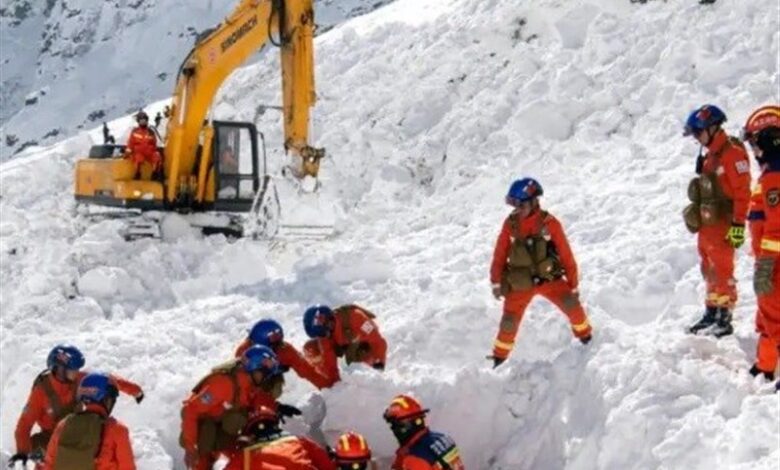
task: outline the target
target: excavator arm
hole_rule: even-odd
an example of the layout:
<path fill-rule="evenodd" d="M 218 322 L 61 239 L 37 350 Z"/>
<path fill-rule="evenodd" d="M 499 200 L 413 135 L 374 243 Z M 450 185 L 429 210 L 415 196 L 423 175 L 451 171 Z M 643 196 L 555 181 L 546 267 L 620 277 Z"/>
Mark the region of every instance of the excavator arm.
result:
<path fill-rule="evenodd" d="M 174 202 L 182 188 L 187 186 L 196 168 L 198 148 L 204 141 L 204 131 L 208 126 L 206 118 L 216 94 L 226 78 L 268 42 L 279 47 L 281 54 L 285 148 L 302 158 L 302 174 L 316 177 L 320 159 L 325 153 L 308 145 L 309 112 L 315 101 L 313 49 L 314 17 L 312 0 L 241 0 L 235 10 L 217 27 L 202 34 L 180 68 L 169 116 L 165 147 L 166 200 Z"/>

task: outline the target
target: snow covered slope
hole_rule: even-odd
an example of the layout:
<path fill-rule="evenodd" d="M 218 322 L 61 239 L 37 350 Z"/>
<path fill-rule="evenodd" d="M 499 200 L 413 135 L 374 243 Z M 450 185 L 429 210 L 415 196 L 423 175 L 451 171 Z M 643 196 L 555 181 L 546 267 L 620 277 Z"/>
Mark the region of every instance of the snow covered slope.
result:
<path fill-rule="evenodd" d="M 328 242 L 263 244 L 219 238 L 174 237 L 164 242 L 123 243 L 113 221 L 90 226 L 70 215 L 72 163 L 98 134 L 81 134 L 52 148 L 34 149 L 0 168 L 0 220 L 2 451 L 13 452 L 13 426 L 33 378 L 52 344 L 67 340 L 84 348 L 91 368 L 109 369 L 144 384 L 148 398 L 141 406 L 122 398 L 115 413 L 130 425 L 140 469 L 181 468 L 178 403 L 210 366 L 228 357 L 252 321 L 269 314 L 281 320 L 294 344 L 304 341 L 300 316 L 311 302 L 359 302 L 377 312 L 390 345 L 388 370 L 383 374 L 359 368 L 346 372 L 343 383 L 321 394 L 292 377 L 284 400 L 304 405 L 311 421 L 321 397 L 327 406 L 326 435 L 351 427 L 366 434 L 383 463 L 393 454 L 393 439 L 380 414 L 393 394 L 412 391 L 430 407 L 432 425 L 457 439 L 469 469 L 722 469 L 776 469 L 780 463 L 780 405 L 770 386 L 747 375 L 755 347 L 750 257 L 744 249 L 739 254 L 740 303 L 735 315 L 736 335 L 719 340 L 686 335 L 683 328 L 699 314 L 702 290 L 694 242 L 679 218 L 698 148 L 680 135 L 682 118 L 696 105 L 713 101 L 728 111 L 733 132 L 756 105 L 778 101 L 780 37 L 777 6 L 764 0 L 723 0 L 707 7 L 685 0 L 632 4 L 627 0 L 535 0 L 399 0 L 386 8 L 349 22 L 320 37 L 317 50 L 319 102 L 315 122 L 315 142 L 328 148 L 331 158 L 323 163 L 324 190 L 338 194 L 344 215 L 338 236 Z M 522 175 L 535 175 L 545 187 L 544 205 L 563 221 L 580 263 L 582 294 L 596 329 L 594 341 L 586 348 L 571 340 L 564 317 L 541 300 L 528 311 L 512 359 L 496 372 L 486 362 L 501 311 L 490 295 L 486 277 L 492 245 L 506 211 L 502 198 L 509 181 Z M 222 118 L 252 119 L 257 104 L 278 102 L 278 87 L 270 57 L 232 77 L 214 114 Z M 275 150 L 281 146 L 278 117 L 268 112 L 259 121 Z"/>
<path fill-rule="evenodd" d="M 8 158 L 21 149 L 34 143 L 42 145 L 56 142 L 82 129 L 89 129 L 102 121 L 130 113 L 149 102 L 169 96 L 173 89 L 177 69 L 199 32 L 218 23 L 238 4 L 238 0 L 212 0 L 195 2 L 183 0 L 5 0 L 0 7 L 0 65 L 2 76 L 0 116 L 0 160 Z M 316 0 L 317 22 L 323 32 L 344 20 L 376 9 L 393 0 Z"/>

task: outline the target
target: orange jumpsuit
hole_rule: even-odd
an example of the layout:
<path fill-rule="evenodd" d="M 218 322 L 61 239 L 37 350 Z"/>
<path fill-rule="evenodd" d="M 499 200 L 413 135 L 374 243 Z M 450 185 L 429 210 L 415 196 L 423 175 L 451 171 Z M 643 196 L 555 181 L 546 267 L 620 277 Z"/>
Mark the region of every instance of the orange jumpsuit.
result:
<path fill-rule="evenodd" d="M 245 371 L 238 369 L 235 373 L 239 388 L 236 403 L 233 403 L 234 393 L 233 379 L 227 374 L 214 373 L 203 382 L 197 392 L 192 394 L 183 402 L 182 415 L 182 442 L 185 452 L 196 455 L 197 451 L 199 421 L 202 418 L 220 419 L 226 411 L 235 408 L 247 410 L 264 406 L 276 410 L 276 401 L 268 394 L 255 385 L 250 376 Z M 210 470 L 220 453 L 208 456 L 200 455 L 195 470 Z"/>
<path fill-rule="evenodd" d="M 446 467 L 442 466 L 443 461 L 450 470 L 466 470 L 459 454 L 459 450 L 454 442 L 449 436 L 431 431 L 427 429 L 422 430 L 397 450 L 396 457 L 392 466 L 392 470 L 440 470 Z"/>
<path fill-rule="evenodd" d="M 527 238 L 538 235 L 540 226 L 543 233 L 549 234 L 549 239 L 554 246 L 565 273 L 565 278 L 544 282 L 524 291 L 512 291 L 505 295 L 502 320 L 494 345 L 493 356 L 497 358 L 506 359 L 513 348 L 516 336 L 526 308 L 537 294 L 549 300 L 568 317 L 574 335 L 579 338 L 588 337 L 592 330 L 586 314 L 579 300 L 576 290 L 578 286 L 578 271 L 575 259 L 560 222 L 551 215 L 537 210 L 519 223 L 518 228 L 522 237 Z M 510 216 L 505 220 L 495 246 L 490 274 L 491 285 L 501 284 L 503 274 L 508 262 L 513 237 Z"/>
<path fill-rule="evenodd" d="M 330 339 L 332 340 L 333 348 L 336 352 L 356 343 L 363 343 L 368 345 L 369 349 L 368 356 L 361 361 L 371 366 L 382 365 L 386 364 L 387 343 L 380 333 L 376 324 L 360 307 L 352 306 L 349 311 L 348 317 L 349 330 L 351 337 L 344 327 L 342 316 L 338 314 L 334 315 L 335 322 Z"/>
<path fill-rule="evenodd" d="M 732 222 L 745 224 L 751 197 L 750 184 L 751 180 L 749 158 L 743 146 L 733 143 L 724 131 L 720 131 L 713 138 L 702 166 L 702 174 L 716 174 L 719 185 L 727 197 L 733 201 L 733 220 L 722 219 L 711 225 L 703 225 L 698 233 L 698 249 L 701 260 L 701 270 L 706 283 L 707 296 L 706 306 L 733 308 L 737 300 L 736 281 L 733 276 L 734 270 L 734 248 L 727 242 L 726 237 Z"/>
<path fill-rule="evenodd" d="M 32 452 L 31 432 L 34 425 L 38 425 L 42 432 L 47 433 L 53 432 L 58 422 L 63 416 L 55 416 L 55 408 L 51 403 L 42 383 L 38 382 L 33 387 L 28 398 L 27 402 L 17 423 L 15 434 L 17 452 L 28 454 Z M 76 379 L 71 383 L 59 381 L 50 373 L 45 372 L 40 376 L 42 381 L 47 380 L 58 399 L 60 408 L 72 407 L 76 400 L 76 391 L 78 384 L 88 372 L 79 372 Z M 142 393 L 141 387 L 134 383 L 113 375 L 111 377 L 116 381 L 120 391 L 130 396 L 137 397 Z"/>
<path fill-rule="evenodd" d="M 290 368 L 300 377 L 308 381 L 319 389 L 326 388 L 331 385 L 330 381 L 325 377 L 310 363 L 289 343 L 285 341 L 273 348 L 281 365 L 285 367 Z M 235 353 L 235 357 L 240 357 L 253 343 L 247 338 L 238 346 Z"/>
<path fill-rule="evenodd" d="M 263 442 L 232 452 L 229 456 L 229 461 L 224 470 L 244 470 L 248 468 L 256 470 L 335 470 L 336 466 L 331 460 L 326 450 L 307 438 L 288 435 L 283 434 L 274 440 Z"/>
<path fill-rule="evenodd" d="M 320 375 L 324 377 L 326 381 L 325 388 L 330 387 L 340 381 L 340 374 L 338 366 L 338 358 L 332 341 L 328 338 L 314 338 L 305 343 L 303 350 L 306 360 L 316 368 Z"/>
<path fill-rule="evenodd" d="M 114 418 L 108 416 L 101 405 L 88 404 L 85 409 L 89 412 L 99 413 L 107 418 L 104 425 L 101 444 L 98 453 L 95 458 L 95 470 L 135 470 L 136 466 L 129 436 L 128 428 Z M 57 459 L 59 440 L 65 424 L 65 419 L 57 425 L 47 449 L 44 462 L 39 466 L 39 470 L 52 470 Z"/>
<path fill-rule="evenodd" d="M 775 258 L 775 264 L 772 278 L 774 291 L 757 297 L 758 309 L 756 317 L 756 326 L 759 336 L 756 365 L 761 371 L 773 373 L 777 367 L 780 344 L 780 258 L 780 211 L 780 162 L 773 163 L 776 168 L 767 167 L 759 179 L 758 189 L 761 195 L 760 206 L 754 205 L 751 211 L 751 233 L 753 237 L 753 248 L 756 258 Z"/>
<path fill-rule="evenodd" d="M 159 169 L 161 162 L 161 157 L 157 149 L 157 141 L 155 133 L 149 128 L 140 126 L 134 128 L 129 137 L 125 151 L 129 159 L 135 164 L 136 172 L 145 161 L 152 165 L 155 171 Z"/>

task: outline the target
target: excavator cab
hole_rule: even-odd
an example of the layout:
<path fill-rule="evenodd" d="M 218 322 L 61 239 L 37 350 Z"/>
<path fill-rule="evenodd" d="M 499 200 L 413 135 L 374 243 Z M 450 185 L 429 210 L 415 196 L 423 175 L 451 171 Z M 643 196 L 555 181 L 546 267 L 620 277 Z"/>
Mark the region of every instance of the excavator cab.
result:
<path fill-rule="evenodd" d="M 261 166 L 258 141 L 258 133 L 253 123 L 221 121 L 213 121 L 214 136 L 211 147 L 211 160 L 213 164 L 213 194 L 213 201 L 211 208 L 218 211 L 233 212 L 248 212 L 251 208 L 261 182 Z M 207 187 L 212 187 L 211 181 Z"/>

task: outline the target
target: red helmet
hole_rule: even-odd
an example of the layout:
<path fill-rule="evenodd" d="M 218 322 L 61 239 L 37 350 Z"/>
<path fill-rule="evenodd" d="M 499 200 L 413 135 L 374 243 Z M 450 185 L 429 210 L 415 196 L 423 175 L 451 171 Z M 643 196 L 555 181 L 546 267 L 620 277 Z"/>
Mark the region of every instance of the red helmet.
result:
<path fill-rule="evenodd" d="M 385 411 L 383 416 L 386 421 L 401 421 L 423 416 L 430 411 L 427 409 L 423 409 L 420 403 L 415 399 L 408 395 L 398 395 L 393 399 L 388 407 Z"/>
<path fill-rule="evenodd" d="M 247 435 L 256 435 L 266 433 L 278 428 L 280 419 L 276 411 L 266 406 L 261 406 L 256 408 L 249 414 L 247 423 L 242 434 Z"/>
<path fill-rule="evenodd" d="M 364 437 L 358 433 L 352 432 L 348 432 L 341 435 L 338 440 L 335 451 L 337 463 L 360 463 L 369 461 L 371 458 L 371 451 Z"/>
<path fill-rule="evenodd" d="M 772 127 L 780 128 L 780 106 L 776 105 L 767 105 L 755 110 L 746 121 L 743 131 L 743 140 L 747 141 L 751 141 L 755 139 L 758 133 L 767 128 Z"/>

